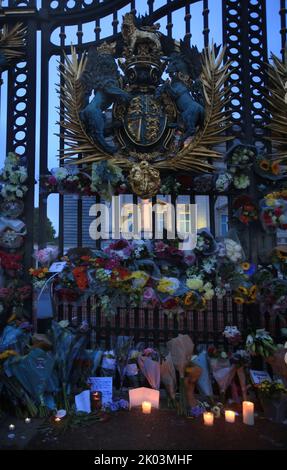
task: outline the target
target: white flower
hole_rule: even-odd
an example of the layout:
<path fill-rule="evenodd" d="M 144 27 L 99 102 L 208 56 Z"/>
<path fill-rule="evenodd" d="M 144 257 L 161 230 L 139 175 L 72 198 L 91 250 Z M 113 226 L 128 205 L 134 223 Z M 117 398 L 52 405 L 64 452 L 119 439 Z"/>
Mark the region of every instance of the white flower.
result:
<path fill-rule="evenodd" d="M 225 239 L 225 242 L 226 254 L 229 259 L 234 262 L 237 262 L 242 259 L 242 249 L 240 245 L 233 240 L 231 239 Z"/>
<path fill-rule="evenodd" d="M 59 181 L 61 181 L 67 177 L 69 173 L 68 174 L 68 170 L 64 167 L 58 167 L 60 168 L 55 168 L 51 171 L 53 175 Z"/>
<path fill-rule="evenodd" d="M 213 289 L 208 289 L 210 290 L 205 291 L 204 296 L 205 300 L 212 300 L 212 297 L 213 299 L 215 293 Z"/>
<path fill-rule="evenodd" d="M 223 336 L 225 336 L 227 338 L 232 338 L 236 336 L 240 335 L 240 331 L 239 331 L 237 326 L 226 326 L 223 332 Z"/>

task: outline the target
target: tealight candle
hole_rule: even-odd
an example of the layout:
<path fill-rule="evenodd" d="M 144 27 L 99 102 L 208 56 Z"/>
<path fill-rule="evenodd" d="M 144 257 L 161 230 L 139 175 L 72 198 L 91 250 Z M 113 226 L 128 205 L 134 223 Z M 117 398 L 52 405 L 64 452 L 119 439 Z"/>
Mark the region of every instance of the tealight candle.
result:
<path fill-rule="evenodd" d="M 9 427 L 9 431 L 14 431 L 15 429 L 15 425 L 14 424 L 10 424 Z"/>
<path fill-rule="evenodd" d="M 247 401 L 243 401 L 242 407 L 243 411 L 243 423 L 249 425 L 254 425 L 254 403 L 252 402 Z"/>
<path fill-rule="evenodd" d="M 225 421 L 229 423 L 234 423 L 235 421 L 235 416 L 236 416 L 234 411 L 230 410 L 226 410 L 225 413 Z"/>
<path fill-rule="evenodd" d="M 144 401 L 142 404 L 142 412 L 145 414 L 150 414 L 151 412 L 151 408 L 152 406 L 150 402 Z"/>
<path fill-rule="evenodd" d="M 204 425 L 209 426 L 213 426 L 214 422 L 214 414 L 210 412 L 205 412 L 203 413 Z"/>
<path fill-rule="evenodd" d="M 55 422 L 59 423 L 61 420 L 61 418 L 57 417 L 55 418 Z"/>
<path fill-rule="evenodd" d="M 31 422 L 31 420 L 28 416 L 25 420 L 26 425 L 27 424 L 30 424 Z"/>

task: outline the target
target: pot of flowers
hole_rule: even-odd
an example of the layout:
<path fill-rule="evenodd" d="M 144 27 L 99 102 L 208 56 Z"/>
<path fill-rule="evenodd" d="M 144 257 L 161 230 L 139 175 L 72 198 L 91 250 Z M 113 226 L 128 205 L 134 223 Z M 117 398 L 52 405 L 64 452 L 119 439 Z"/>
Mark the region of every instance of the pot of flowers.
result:
<path fill-rule="evenodd" d="M 264 413 L 265 417 L 274 421 L 278 423 L 282 423 L 286 419 L 287 415 L 287 390 L 282 383 L 278 382 L 263 381 L 258 387 L 259 396 Z"/>

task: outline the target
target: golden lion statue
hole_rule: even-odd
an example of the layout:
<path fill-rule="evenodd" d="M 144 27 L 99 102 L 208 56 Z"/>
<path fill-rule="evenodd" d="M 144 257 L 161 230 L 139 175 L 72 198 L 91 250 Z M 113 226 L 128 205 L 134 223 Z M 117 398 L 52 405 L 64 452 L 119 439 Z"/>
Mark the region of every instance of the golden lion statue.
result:
<path fill-rule="evenodd" d="M 132 13 L 128 13 L 123 16 L 122 31 L 122 35 L 125 42 L 129 49 L 129 51 L 132 55 L 134 53 L 136 44 L 139 42 L 148 42 L 152 43 L 156 51 L 159 52 L 161 51 L 160 33 L 157 33 L 160 27 L 159 23 L 152 26 L 147 26 L 140 28 L 142 29 L 137 28 L 134 15 Z"/>

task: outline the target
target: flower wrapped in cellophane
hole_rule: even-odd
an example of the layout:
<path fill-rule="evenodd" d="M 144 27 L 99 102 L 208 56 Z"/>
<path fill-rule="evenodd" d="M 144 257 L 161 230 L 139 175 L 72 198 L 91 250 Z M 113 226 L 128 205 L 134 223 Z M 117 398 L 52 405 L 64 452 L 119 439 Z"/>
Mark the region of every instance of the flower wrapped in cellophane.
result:
<path fill-rule="evenodd" d="M 187 365 L 191 359 L 194 349 L 194 343 L 188 335 L 184 335 L 180 334 L 178 337 L 171 339 L 167 344 L 168 349 L 171 355 L 172 361 L 176 370 L 178 371 L 180 379 L 180 393 L 179 414 L 185 415 L 187 411 L 184 384 L 184 380 L 185 370 Z"/>
<path fill-rule="evenodd" d="M 160 378 L 162 383 L 165 387 L 168 395 L 168 406 L 175 407 L 176 403 L 176 391 L 177 387 L 176 374 L 174 366 L 170 352 L 161 363 L 160 366 Z"/>

